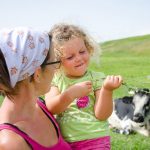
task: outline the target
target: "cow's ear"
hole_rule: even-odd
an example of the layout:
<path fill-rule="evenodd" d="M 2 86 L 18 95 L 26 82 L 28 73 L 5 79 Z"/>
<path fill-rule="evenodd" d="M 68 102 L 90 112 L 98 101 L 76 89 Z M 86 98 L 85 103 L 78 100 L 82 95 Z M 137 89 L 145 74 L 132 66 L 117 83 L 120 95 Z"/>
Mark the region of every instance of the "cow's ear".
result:
<path fill-rule="evenodd" d="M 122 101 L 127 104 L 131 104 L 133 99 L 133 97 L 131 96 L 126 96 L 122 98 Z"/>
<path fill-rule="evenodd" d="M 133 97 L 131 97 L 129 98 L 131 103 L 133 103 Z"/>
<path fill-rule="evenodd" d="M 140 90 L 139 90 L 138 94 L 139 92 L 142 96 L 145 95 L 150 96 L 150 90 L 148 88 L 144 88 Z"/>
<path fill-rule="evenodd" d="M 149 95 L 149 104 L 150 102 L 150 93 Z"/>
<path fill-rule="evenodd" d="M 150 90 L 148 88 L 144 88 L 143 91 L 148 92 L 150 92 Z"/>

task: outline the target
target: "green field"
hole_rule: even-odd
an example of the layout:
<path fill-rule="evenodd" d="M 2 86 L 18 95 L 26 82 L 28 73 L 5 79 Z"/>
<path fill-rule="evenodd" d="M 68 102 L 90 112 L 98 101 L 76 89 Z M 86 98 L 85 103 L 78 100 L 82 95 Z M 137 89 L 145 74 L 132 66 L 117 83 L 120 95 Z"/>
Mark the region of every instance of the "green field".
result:
<path fill-rule="evenodd" d="M 150 35 L 145 35 L 147 36 L 136 37 L 118 40 L 106 42 L 101 44 L 102 53 L 100 57 L 101 62 L 100 66 L 92 65 L 91 66 L 94 70 L 98 70 L 103 72 L 107 75 L 109 75 L 113 74 L 117 75 L 119 74 L 123 76 L 124 80 L 124 81 L 128 86 L 129 87 L 122 86 L 117 90 L 114 93 L 114 98 L 121 97 L 127 95 L 128 95 L 128 88 L 146 88 L 150 88 Z M 129 135 L 121 135 L 110 131 L 110 133 L 112 141 L 112 150 L 150 150 L 150 137 L 145 137 L 141 135 L 137 134 Z"/>
<path fill-rule="evenodd" d="M 134 88 L 150 88 L 150 35 L 144 35 L 146 36 L 142 36 L 129 38 L 118 40 L 110 41 L 103 43 L 99 44 L 101 45 L 102 53 L 100 57 L 100 65 L 98 64 L 99 65 L 92 64 L 91 67 L 93 70 L 100 71 L 104 72 L 107 76 L 112 74 L 117 75 L 119 74 L 123 76 L 124 80 L 124 81 L 129 87 Z M 112 150 L 150 150 L 150 136 L 149 138 L 138 134 L 128 135 L 120 135 L 111 131 L 110 130 L 110 134 L 112 138 Z M 127 95 L 128 95 L 128 88 L 122 85 L 119 89 L 114 92 L 114 98 L 121 97 Z"/>

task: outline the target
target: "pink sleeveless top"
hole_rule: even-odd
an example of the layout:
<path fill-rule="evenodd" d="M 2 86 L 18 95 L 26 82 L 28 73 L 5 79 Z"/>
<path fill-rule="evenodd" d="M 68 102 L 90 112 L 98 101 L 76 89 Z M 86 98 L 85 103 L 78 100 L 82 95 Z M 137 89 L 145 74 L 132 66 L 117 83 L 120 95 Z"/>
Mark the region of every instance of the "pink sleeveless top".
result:
<path fill-rule="evenodd" d="M 60 130 L 53 116 L 48 110 L 45 105 L 41 100 L 38 100 L 37 102 L 39 106 L 40 106 L 43 111 L 47 116 L 53 124 L 56 130 L 58 137 L 58 143 L 56 145 L 49 147 L 42 146 L 42 145 L 38 143 L 27 135 L 26 133 L 22 131 L 17 127 L 13 125 L 8 123 L 0 124 L 0 130 L 6 129 L 11 130 L 18 134 L 25 139 L 25 140 L 29 145 L 32 149 L 33 150 L 71 150 L 70 146 L 64 141 L 61 135 Z"/>

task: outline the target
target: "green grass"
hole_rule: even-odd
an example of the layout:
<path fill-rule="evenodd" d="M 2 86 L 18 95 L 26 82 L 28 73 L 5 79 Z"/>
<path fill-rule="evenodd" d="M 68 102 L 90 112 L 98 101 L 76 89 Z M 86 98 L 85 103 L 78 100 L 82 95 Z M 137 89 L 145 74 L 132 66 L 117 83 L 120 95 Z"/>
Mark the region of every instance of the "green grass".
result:
<path fill-rule="evenodd" d="M 115 58 L 117 57 L 111 56 L 104 56 L 104 54 L 101 58 L 101 66 L 97 70 L 105 72 L 106 75 L 112 75 L 110 74 L 118 75 L 118 74 L 123 76 L 124 82 L 128 84 L 129 86 L 137 88 L 141 88 L 145 87 L 150 88 L 150 62 L 148 56 L 138 57 L 140 56 L 125 56 L 125 55 Z M 127 88 L 124 86 L 123 86 L 118 90 L 120 94 L 115 94 L 115 98 L 117 96 L 122 96 L 127 94 Z"/>
<path fill-rule="evenodd" d="M 104 72 L 107 76 L 112 74 L 117 75 L 119 74 L 123 76 L 124 80 L 124 81 L 129 87 L 136 88 L 141 88 L 145 87 L 150 89 L 150 39 L 150 35 L 145 35 L 147 36 L 129 38 L 125 39 L 118 40 L 106 42 L 101 44 L 102 51 L 102 55 L 100 57 L 101 64 L 96 66 L 97 65 L 92 64 L 91 67 L 93 70 L 100 71 Z M 121 135 L 110 131 L 110 133 L 112 141 L 112 150 L 150 150 L 150 137 L 145 137 L 139 134 L 128 135 Z M 121 97 L 127 95 L 128 95 L 128 90 L 125 86 L 121 86 L 119 89 L 115 90 L 113 98 Z"/>
<path fill-rule="evenodd" d="M 0 105 L 1 105 L 3 98 L 4 97 L 0 96 Z"/>
<path fill-rule="evenodd" d="M 110 131 L 111 139 L 111 150 L 149 150 L 150 148 L 150 138 L 142 136 L 138 134 L 127 135 L 123 135 L 115 133 L 114 133 Z"/>

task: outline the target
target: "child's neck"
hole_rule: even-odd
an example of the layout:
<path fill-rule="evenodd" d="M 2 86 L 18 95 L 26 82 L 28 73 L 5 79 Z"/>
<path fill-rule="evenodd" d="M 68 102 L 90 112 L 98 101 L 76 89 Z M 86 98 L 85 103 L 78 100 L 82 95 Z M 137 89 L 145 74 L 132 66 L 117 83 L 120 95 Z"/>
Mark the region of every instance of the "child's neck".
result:
<path fill-rule="evenodd" d="M 79 76 L 74 76 L 66 74 L 65 73 L 66 77 L 67 77 L 71 79 L 77 79 L 82 77 L 88 72 L 86 71 L 83 75 Z"/>

